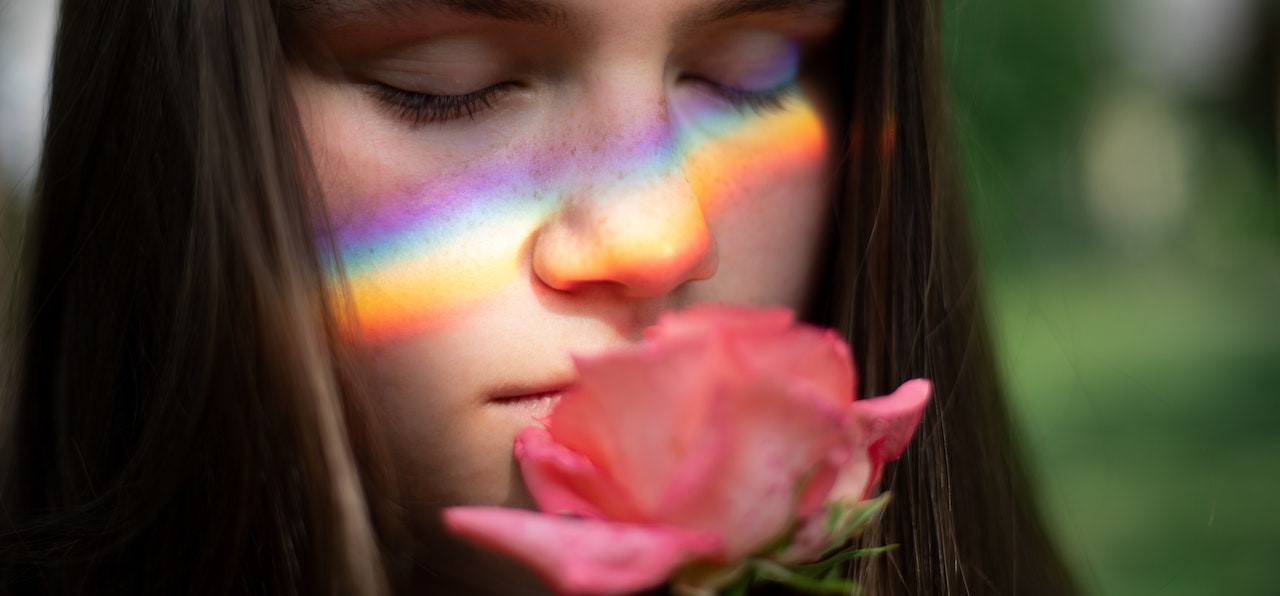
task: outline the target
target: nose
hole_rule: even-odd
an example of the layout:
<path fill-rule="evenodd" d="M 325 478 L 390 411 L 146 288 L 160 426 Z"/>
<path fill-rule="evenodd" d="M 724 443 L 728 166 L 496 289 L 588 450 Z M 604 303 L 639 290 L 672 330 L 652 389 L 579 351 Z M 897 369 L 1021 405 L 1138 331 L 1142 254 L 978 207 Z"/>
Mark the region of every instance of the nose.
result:
<path fill-rule="evenodd" d="M 716 247 L 694 187 L 674 142 L 638 142 L 618 139 L 612 146 L 633 147 L 622 152 L 630 157 L 588 160 L 596 162 L 616 162 L 617 167 L 598 167 L 586 162 L 576 168 L 582 171 L 579 182 L 568 192 L 562 207 L 542 226 L 533 249 L 533 269 L 544 284 L 561 291 L 573 291 L 589 286 L 617 286 L 628 297 L 656 297 L 669 293 L 686 282 L 710 278 L 718 268 Z M 636 150 L 636 146 L 656 146 L 666 149 Z M 652 132 L 637 137 L 654 139 Z M 664 130 L 657 138 L 671 138 Z"/>

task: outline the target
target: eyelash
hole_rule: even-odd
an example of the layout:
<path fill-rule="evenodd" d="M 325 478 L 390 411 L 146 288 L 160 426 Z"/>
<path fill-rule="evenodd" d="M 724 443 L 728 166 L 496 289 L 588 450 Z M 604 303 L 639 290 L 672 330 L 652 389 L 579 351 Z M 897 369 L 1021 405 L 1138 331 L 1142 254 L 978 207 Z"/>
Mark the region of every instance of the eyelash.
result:
<path fill-rule="evenodd" d="M 433 123 L 441 123 L 465 117 L 474 120 L 478 112 L 488 109 L 492 109 L 494 101 L 503 93 L 514 87 L 516 83 L 500 83 L 479 90 L 457 95 L 435 95 L 409 91 L 383 84 L 376 84 L 373 88 L 374 97 L 394 116 L 417 127 Z"/>
<path fill-rule="evenodd" d="M 473 121 L 479 112 L 493 108 L 494 102 L 504 93 L 515 87 L 516 83 L 506 82 L 459 95 L 435 95 L 409 91 L 383 84 L 375 84 L 372 89 L 373 96 L 395 117 L 418 127 L 434 123 L 442 123 L 466 117 Z M 696 77 L 697 82 L 706 86 L 740 113 L 762 115 L 785 110 L 789 101 L 797 89 L 796 81 L 792 79 L 769 89 L 757 91 L 743 89 Z"/>
<path fill-rule="evenodd" d="M 737 111 L 744 114 L 764 115 L 785 110 L 798 88 L 796 79 L 791 79 L 771 88 L 763 90 L 748 90 L 721 84 L 705 79 L 696 79 L 702 84 L 707 86 Z"/>

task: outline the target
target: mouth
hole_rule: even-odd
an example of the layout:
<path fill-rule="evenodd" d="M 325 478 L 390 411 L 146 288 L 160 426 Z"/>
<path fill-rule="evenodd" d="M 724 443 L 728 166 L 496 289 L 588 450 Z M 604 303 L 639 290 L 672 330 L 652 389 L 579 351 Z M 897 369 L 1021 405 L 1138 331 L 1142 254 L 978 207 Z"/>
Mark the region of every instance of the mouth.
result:
<path fill-rule="evenodd" d="M 525 413 L 532 418 L 541 418 L 550 414 L 561 397 L 561 393 L 548 393 L 524 396 L 518 396 L 496 400 L 495 405 L 504 409 Z"/>
<path fill-rule="evenodd" d="M 560 382 L 538 387 L 516 388 L 498 392 L 496 396 L 489 400 L 489 404 L 498 408 L 534 418 L 541 418 L 549 415 L 564 393 L 570 388 L 570 383 L 564 382 Z"/>

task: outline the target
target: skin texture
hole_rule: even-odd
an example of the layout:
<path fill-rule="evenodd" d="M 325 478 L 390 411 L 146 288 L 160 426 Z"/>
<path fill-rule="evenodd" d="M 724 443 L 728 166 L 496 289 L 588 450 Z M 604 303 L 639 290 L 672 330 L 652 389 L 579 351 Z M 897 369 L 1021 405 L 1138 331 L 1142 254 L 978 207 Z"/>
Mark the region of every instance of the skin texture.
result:
<path fill-rule="evenodd" d="M 294 89 L 343 264 L 333 270 L 333 290 L 348 301 L 348 340 L 359 354 L 369 396 L 376 401 L 415 531 L 423 543 L 421 584 L 477 591 L 521 593 L 529 577 L 446 538 L 439 528 L 439 509 L 454 505 L 533 506 L 513 463 L 512 442 L 520 429 L 548 411 L 550 399 L 510 399 L 559 390 L 574 380 L 573 354 L 590 355 L 635 342 L 660 312 L 705 302 L 805 307 L 827 215 L 835 121 L 813 59 L 839 22 L 840 5 L 710 18 L 708 0 L 553 0 L 550 18 L 499 18 L 423 3 L 396 10 L 363 9 L 354 2 L 303 11 L 303 56 L 294 70 Z M 470 93 L 504 84 L 484 101 L 422 117 L 389 99 L 387 88 L 438 96 Z M 778 105 L 736 106 L 732 99 L 786 85 L 797 82 Z"/>

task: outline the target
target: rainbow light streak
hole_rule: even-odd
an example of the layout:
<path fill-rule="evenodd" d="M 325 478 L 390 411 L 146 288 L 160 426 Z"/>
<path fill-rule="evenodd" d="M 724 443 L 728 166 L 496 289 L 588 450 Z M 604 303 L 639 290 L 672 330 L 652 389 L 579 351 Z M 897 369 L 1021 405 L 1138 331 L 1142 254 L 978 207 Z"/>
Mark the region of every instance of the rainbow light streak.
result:
<path fill-rule="evenodd" d="M 367 215 L 337 227 L 336 236 L 358 325 L 345 321 L 347 330 L 369 344 L 391 342 L 439 327 L 520 279 L 528 241 L 573 193 L 572 171 L 537 177 L 529 172 L 546 171 L 537 164 L 558 163 L 555 158 L 539 160 L 527 155 L 525 162 L 507 162 L 421 187 L 404 196 L 383 200 Z M 751 188 L 791 171 L 811 167 L 825 156 L 828 142 L 819 118 L 809 104 L 794 99 L 787 110 L 762 116 L 721 111 L 703 116 L 676 142 L 661 135 L 646 135 L 642 145 L 610 163 L 586 164 L 561 169 L 628 173 L 618 184 L 639 183 L 678 171 L 685 174 L 707 220 L 731 206 L 732 201 L 747 199 Z M 691 240 L 686 236 L 704 232 L 700 221 L 682 222 L 656 234 L 636 234 L 648 240 L 612 247 L 612 258 L 639 260 Z M 331 272 L 335 288 L 341 288 L 336 270 Z"/>
<path fill-rule="evenodd" d="M 825 158 L 828 147 L 828 138 L 818 115 L 809 104 L 796 102 L 788 111 L 744 122 L 741 118 L 723 115 L 710 119 L 705 129 L 712 132 L 705 140 L 688 151 L 684 167 L 706 217 L 712 218 L 728 207 L 732 201 L 747 198 L 741 193 L 734 193 L 735 188 L 752 188 L 770 180 L 776 180 L 786 173 L 809 167 Z"/>

